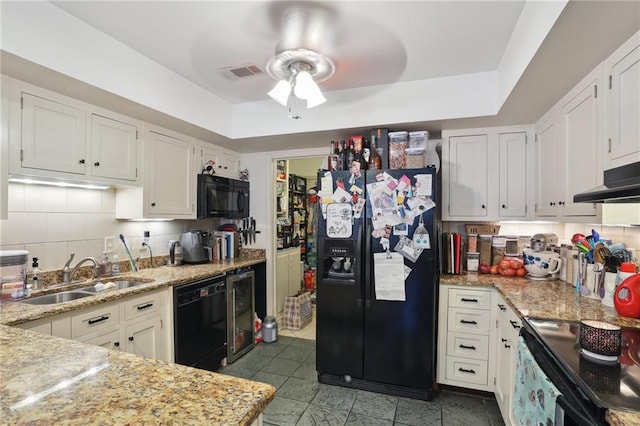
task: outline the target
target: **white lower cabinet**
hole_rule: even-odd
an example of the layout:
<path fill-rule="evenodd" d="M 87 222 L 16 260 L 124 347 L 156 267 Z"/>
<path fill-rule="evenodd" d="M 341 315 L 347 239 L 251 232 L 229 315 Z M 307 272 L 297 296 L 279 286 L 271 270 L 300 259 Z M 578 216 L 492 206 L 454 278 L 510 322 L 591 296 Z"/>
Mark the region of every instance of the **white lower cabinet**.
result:
<path fill-rule="evenodd" d="M 299 246 L 287 249 L 279 250 L 276 256 L 276 285 L 277 311 L 280 312 L 284 307 L 285 298 L 288 296 L 295 296 L 299 291 L 301 286 L 302 274 Z"/>
<path fill-rule="evenodd" d="M 126 338 L 125 343 L 125 351 L 136 355 L 154 359 L 164 359 L 163 343 L 162 322 L 160 318 L 151 318 L 142 320 L 126 326 L 125 331 Z"/>
<path fill-rule="evenodd" d="M 168 293 L 165 289 L 143 294 L 60 315 L 53 318 L 39 320 L 20 325 L 21 328 L 38 332 L 44 334 L 68 338 L 84 343 L 127 352 L 144 357 L 168 361 L 170 334 L 168 325 L 169 311 L 167 297 Z"/>
<path fill-rule="evenodd" d="M 496 313 L 496 338 L 494 356 L 495 354 L 495 388 L 494 392 L 501 413 L 506 425 L 516 424 L 511 420 L 511 407 L 514 390 L 517 347 L 518 338 L 521 325 L 521 321 L 515 313 L 499 295 L 496 295 L 495 311 Z"/>
<path fill-rule="evenodd" d="M 106 348 L 106 349 L 121 350 L 120 342 L 121 338 L 121 334 L 119 329 L 115 329 L 107 332 L 103 334 L 96 336 L 93 335 L 85 336 L 75 339 L 80 342 L 92 345 L 99 346 Z"/>
<path fill-rule="evenodd" d="M 493 290 L 441 285 L 440 290 L 439 310 L 438 351 L 438 360 L 437 381 L 442 384 L 493 392 L 493 381 L 489 379 L 493 374 L 493 366 L 490 347 L 491 337 L 491 298 Z"/>

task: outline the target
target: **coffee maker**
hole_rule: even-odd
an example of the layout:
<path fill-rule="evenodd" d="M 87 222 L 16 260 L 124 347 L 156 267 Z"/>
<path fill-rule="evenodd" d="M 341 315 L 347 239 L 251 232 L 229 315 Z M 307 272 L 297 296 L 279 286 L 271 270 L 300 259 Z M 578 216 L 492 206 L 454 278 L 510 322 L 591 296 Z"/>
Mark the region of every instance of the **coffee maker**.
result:
<path fill-rule="evenodd" d="M 182 247 L 182 262 L 188 264 L 199 264 L 211 262 L 212 256 L 212 250 L 209 244 L 210 235 L 209 231 L 193 230 L 182 234 L 180 242 L 180 246 Z"/>

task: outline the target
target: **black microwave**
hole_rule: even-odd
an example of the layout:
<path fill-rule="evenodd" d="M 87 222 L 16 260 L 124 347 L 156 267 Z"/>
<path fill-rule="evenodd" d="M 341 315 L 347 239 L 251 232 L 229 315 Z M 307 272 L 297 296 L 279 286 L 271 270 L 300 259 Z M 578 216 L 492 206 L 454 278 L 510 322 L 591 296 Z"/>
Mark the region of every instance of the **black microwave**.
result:
<path fill-rule="evenodd" d="M 236 219 L 249 217 L 249 182 L 213 175 L 199 174 L 197 185 L 197 218 L 210 218 L 215 217 Z"/>

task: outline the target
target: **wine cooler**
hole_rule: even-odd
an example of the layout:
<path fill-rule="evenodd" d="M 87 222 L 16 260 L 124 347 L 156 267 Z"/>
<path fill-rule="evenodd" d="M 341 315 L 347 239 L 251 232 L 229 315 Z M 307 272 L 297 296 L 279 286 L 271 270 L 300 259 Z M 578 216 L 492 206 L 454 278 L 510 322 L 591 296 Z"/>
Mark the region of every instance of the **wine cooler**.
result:
<path fill-rule="evenodd" d="M 242 269 L 239 273 L 228 276 L 226 281 L 227 287 L 227 322 L 228 326 L 227 339 L 227 345 L 228 351 L 227 358 L 227 362 L 232 363 L 253 348 L 255 343 L 254 315 L 255 309 L 255 295 L 254 291 L 255 281 L 255 272 L 250 270 L 242 271 Z"/>

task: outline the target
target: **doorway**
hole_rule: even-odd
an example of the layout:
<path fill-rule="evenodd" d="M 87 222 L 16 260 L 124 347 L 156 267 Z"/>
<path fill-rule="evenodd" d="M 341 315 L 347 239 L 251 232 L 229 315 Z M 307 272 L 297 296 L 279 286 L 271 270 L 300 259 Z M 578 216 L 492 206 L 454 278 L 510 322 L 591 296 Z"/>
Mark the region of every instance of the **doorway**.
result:
<path fill-rule="evenodd" d="M 317 191 L 317 171 L 326 167 L 326 156 L 274 159 L 273 167 L 274 197 L 274 217 L 276 221 L 275 241 L 272 242 L 276 255 L 274 296 L 277 322 L 281 325 L 286 296 L 296 296 L 301 290 L 315 290 L 315 244 L 314 231 L 316 200 L 313 196 Z M 281 334 L 309 338 L 315 338 L 315 322 L 313 321 L 302 330 L 287 330 L 281 327 Z"/>

